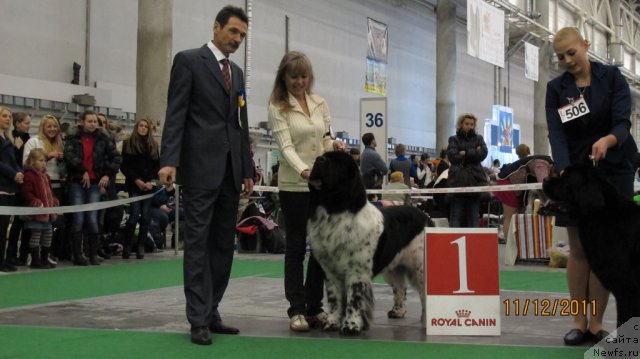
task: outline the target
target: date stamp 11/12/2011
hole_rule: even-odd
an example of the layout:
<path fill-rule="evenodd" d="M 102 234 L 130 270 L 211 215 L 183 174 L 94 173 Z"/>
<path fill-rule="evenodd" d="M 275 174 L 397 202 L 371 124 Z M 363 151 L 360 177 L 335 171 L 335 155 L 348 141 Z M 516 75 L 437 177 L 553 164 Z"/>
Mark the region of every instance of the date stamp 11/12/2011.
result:
<path fill-rule="evenodd" d="M 505 299 L 503 302 L 506 316 L 583 316 L 596 315 L 596 300 L 547 299 L 534 299 L 526 298 L 524 299 Z"/>

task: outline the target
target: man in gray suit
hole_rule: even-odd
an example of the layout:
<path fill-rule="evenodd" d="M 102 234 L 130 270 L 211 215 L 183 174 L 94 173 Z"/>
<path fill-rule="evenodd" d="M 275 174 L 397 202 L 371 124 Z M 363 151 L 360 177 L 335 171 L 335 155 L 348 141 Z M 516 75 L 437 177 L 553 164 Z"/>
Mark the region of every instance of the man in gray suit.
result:
<path fill-rule="evenodd" d="M 244 85 L 243 72 L 236 64 L 228 60 L 228 56 L 236 51 L 244 39 L 248 29 L 248 18 L 242 9 L 227 5 L 217 14 L 213 28 L 214 34 L 213 40 L 199 48 L 182 51 L 175 56 L 171 72 L 166 117 L 162 136 L 160 181 L 165 184 L 175 181 L 182 185 L 185 205 L 184 272 L 184 286 L 187 318 L 191 326 L 191 341 L 196 344 L 211 345 L 211 333 L 238 334 L 239 330 L 222 324 L 218 306 L 228 284 L 234 252 L 235 219 L 240 195 L 251 193 L 253 186 L 253 171 L 249 148 L 247 112 L 244 97 Z"/>

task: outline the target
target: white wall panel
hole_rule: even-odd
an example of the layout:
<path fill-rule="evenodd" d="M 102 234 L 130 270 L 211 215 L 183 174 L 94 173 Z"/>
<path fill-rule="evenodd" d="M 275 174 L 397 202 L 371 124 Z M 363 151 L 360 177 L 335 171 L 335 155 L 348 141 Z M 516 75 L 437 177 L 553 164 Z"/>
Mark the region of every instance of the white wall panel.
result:
<path fill-rule="evenodd" d="M 0 47 L 3 53 L 0 57 L 0 73 L 21 77 L 66 83 L 70 83 L 73 77 L 73 61 L 84 64 L 85 54 L 85 1 L 73 0 L 0 0 Z M 84 78 L 84 67 L 81 72 L 81 85 Z"/>
<path fill-rule="evenodd" d="M 137 39 L 138 9 L 137 1 L 123 0 L 95 1 L 91 2 L 90 38 L 91 40 L 90 51 L 89 82 L 86 86 L 95 86 L 95 81 L 103 81 L 129 87 L 135 94 L 136 78 Z M 81 3 L 85 1 L 75 1 Z M 80 81 L 83 83 L 84 77 Z"/>
<path fill-rule="evenodd" d="M 347 131 L 353 139 L 359 136 L 359 98 L 374 96 L 364 91 L 366 64 L 366 18 L 370 17 L 387 25 L 389 29 L 388 96 L 389 135 L 406 144 L 429 147 L 435 147 L 435 92 L 436 26 L 435 15 L 431 10 L 412 1 L 364 0 L 253 0 L 253 12 L 251 62 L 247 71 L 251 81 L 249 104 L 250 122 L 254 125 L 267 119 L 267 103 L 278 64 L 285 50 L 285 15 L 290 18 L 290 48 L 306 52 L 313 62 L 316 78 L 315 91 L 327 99 L 333 116 L 336 129 Z M 73 61 L 83 64 L 80 80 L 84 85 L 85 41 L 85 0 L 0 0 L 0 45 L 5 50 L 0 58 L 0 73 L 6 81 L 20 82 L 21 77 L 33 87 L 46 89 L 57 99 L 55 84 L 69 92 Z M 93 1 L 91 15 L 90 86 L 98 86 L 98 106 L 122 107 L 126 111 L 135 111 L 135 84 L 137 25 L 137 2 L 130 0 Z M 493 102 L 493 66 L 466 55 L 466 37 L 464 25 L 458 24 L 457 110 L 475 112 L 480 119 L 490 116 Z M 218 9 L 229 3 L 244 7 L 244 0 L 174 0 L 172 53 L 200 46 L 211 39 L 214 19 Z M 515 61 L 511 63 L 510 100 L 516 114 L 516 122 L 522 126 L 524 143 L 533 119 L 524 112 L 532 107 L 532 81 L 514 79 L 523 66 Z M 245 47 L 231 57 L 240 66 L 245 66 Z M 25 88 L 0 84 L 0 94 L 8 89 Z M 506 74 L 503 70 L 503 86 L 507 86 Z M 32 91 L 42 97 L 43 90 Z"/>

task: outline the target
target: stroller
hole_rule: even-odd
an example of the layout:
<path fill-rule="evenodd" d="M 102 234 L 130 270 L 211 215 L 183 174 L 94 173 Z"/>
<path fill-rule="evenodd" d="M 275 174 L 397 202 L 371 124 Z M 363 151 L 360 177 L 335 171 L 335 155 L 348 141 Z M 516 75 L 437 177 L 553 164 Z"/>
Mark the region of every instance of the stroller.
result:
<path fill-rule="evenodd" d="M 265 198 L 264 199 L 251 201 L 242 213 L 236 227 L 238 242 L 238 252 L 269 253 L 279 254 L 285 252 L 285 239 L 284 232 L 281 226 L 283 223 L 281 211 L 275 200 Z"/>

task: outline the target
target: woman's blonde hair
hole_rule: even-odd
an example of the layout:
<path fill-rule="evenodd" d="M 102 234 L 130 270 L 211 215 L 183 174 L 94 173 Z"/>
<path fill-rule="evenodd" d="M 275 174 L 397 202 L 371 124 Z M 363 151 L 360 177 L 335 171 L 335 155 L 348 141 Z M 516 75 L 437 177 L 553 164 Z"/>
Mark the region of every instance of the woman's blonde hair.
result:
<path fill-rule="evenodd" d="M 7 129 L 2 130 L 3 136 L 4 137 L 12 143 L 14 143 L 14 139 L 12 133 L 11 127 L 10 127 Z M 9 108 L 5 106 L 0 106 L 0 113 L 3 111 L 8 111 L 12 118 L 12 123 L 13 121 L 13 113 L 10 108 Z"/>
<path fill-rule="evenodd" d="M 308 86 L 306 90 L 308 93 L 312 93 L 314 78 L 312 66 L 310 61 L 304 53 L 297 51 L 290 51 L 283 57 L 279 65 L 274 83 L 273 89 L 270 96 L 270 102 L 274 105 L 278 107 L 283 111 L 291 110 L 293 107 L 289 102 L 289 97 L 286 85 L 286 75 L 293 76 L 306 75 L 308 78 Z"/>
<path fill-rule="evenodd" d="M 57 152 L 63 152 L 63 144 L 61 136 L 61 128 L 60 124 L 58 120 L 55 116 L 51 115 L 44 115 L 41 120 L 39 125 L 38 136 L 41 141 L 43 145 L 44 150 L 48 153 L 56 151 Z M 47 124 L 47 122 L 53 122 L 56 126 L 58 128 L 58 132 L 55 138 L 53 139 L 48 138 L 45 133 L 45 127 Z"/>
<path fill-rule="evenodd" d="M 25 166 L 32 168 L 34 168 L 34 164 L 38 159 L 42 158 L 46 161 L 47 157 L 47 153 L 44 149 L 40 148 L 33 148 L 29 153 L 27 158 L 25 162 Z"/>
<path fill-rule="evenodd" d="M 530 149 L 526 144 L 521 144 L 516 147 L 516 153 L 519 159 L 522 159 L 527 157 L 531 154 Z"/>
<path fill-rule="evenodd" d="M 476 129 L 477 123 L 477 118 L 474 114 L 470 113 L 463 113 L 458 116 L 456 124 L 458 130 L 462 128 L 462 125 L 465 119 L 472 119 L 474 122 L 474 130 Z"/>

